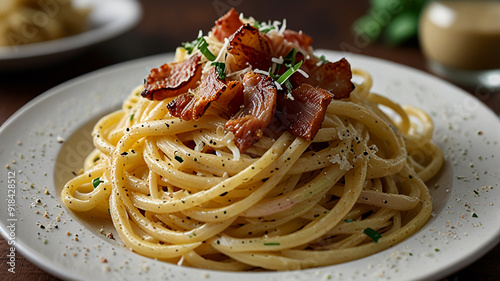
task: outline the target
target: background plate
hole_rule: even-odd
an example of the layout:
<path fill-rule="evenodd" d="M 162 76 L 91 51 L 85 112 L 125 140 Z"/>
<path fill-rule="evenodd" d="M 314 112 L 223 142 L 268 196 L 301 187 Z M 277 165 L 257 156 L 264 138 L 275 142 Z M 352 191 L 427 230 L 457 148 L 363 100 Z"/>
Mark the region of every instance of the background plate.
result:
<path fill-rule="evenodd" d="M 0 70 L 24 69 L 30 67 L 37 66 L 62 60 L 90 46 L 112 38 L 121 34 L 130 29 L 138 23 L 142 14 L 142 10 L 140 4 L 135 0 L 73 0 L 76 7 L 89 7 L 92 9 L 89 17 L 89 29 L 82 33 L 59 39 L 49 41 L 18 46 L 0 46 Z"/>

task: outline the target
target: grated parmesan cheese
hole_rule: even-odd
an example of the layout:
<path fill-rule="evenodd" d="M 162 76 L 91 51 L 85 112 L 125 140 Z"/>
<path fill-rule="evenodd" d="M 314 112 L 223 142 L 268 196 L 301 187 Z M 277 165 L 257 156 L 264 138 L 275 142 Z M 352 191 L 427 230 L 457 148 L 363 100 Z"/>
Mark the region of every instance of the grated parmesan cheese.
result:
<path fill-rule="evenodd" d="M 271 58 L 271 61 L 274 63 L 279 64 L 283 64 L 284 62 L 284 60 L 282 56 L 278 57 L 280 58 L 274 58 L 276 57 Z"/>
<path fill-rule="evenodd" d="M 297 72 L 301 74 L 306 78 L 310 77 L 309 76 L 306 72 L 299 68 L 297 71 Z"/>
<path fill-rule="evenodd" d="M 270 76 L 269 72 L 267 71 L 262 70 L 258 69 L 254 69 L 253 72 L 261 74 L 268 76 Z"/>

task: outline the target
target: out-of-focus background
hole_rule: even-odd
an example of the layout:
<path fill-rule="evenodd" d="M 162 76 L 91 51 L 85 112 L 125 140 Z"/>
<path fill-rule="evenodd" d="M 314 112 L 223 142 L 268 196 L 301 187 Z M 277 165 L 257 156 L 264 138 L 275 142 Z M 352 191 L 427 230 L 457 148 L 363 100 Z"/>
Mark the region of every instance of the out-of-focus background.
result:
<path fill-rule="evenodd" d="M 287 19 L 287 27 L 294 30 L 301 30 L 313 38 L 315 49 L 329 49 L 376 57 L 413 67 L 435 75 L 429 68 L 419 43 L 418 34 L 419 14 L 426 0 L 380 0 L 324 1 L 314 0 L 300 1 L 212 0 L 208 1 L 194 0 L 171 1 L 165 0 L 141 0 L 142 17 L 138 24 L 127 32 L 104 42 L 100 42 L 84 50 L 73 56 L 57 60 L 57 53 L 53 62 L 32 66 L 25 60 L 12 67 L 1 67 L 8 62 L 0 60 L 0 125 L 25 104 L 47 90 L 71 79 L 101 68 L 122 62 L 157 54 L 174 51 L 181 43 L 195 39 L 199 31 L 208 32 L 214 24 L 215 20 L 221 16 L 231 7 L 247 16 L 251 16 L 260 21 Z M 500 247 L 498 246 L 480 260 L 448 277 L 446 280 L 496 280 L 500 272 Z M 459 86 L 483 102 L 498 114 L 500 110 L 500 91 L 480 85 Z M 16 279 L 21 280 L 53 280 L 52 276 L 23 258 L 18 256 Z M 7 276 L 6 256 L 9 250 L 6 241 L 0 237 L 0 276 Z M 2 4 L 0 4 L 0 20 L 2 16 Z"/>

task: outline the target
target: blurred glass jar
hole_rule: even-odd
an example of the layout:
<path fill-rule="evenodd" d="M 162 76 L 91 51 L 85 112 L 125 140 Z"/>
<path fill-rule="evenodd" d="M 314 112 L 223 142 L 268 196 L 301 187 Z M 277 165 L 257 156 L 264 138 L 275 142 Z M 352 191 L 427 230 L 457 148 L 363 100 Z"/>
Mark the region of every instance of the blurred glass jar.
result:
<path fill-rule="evenodd" d="M 435 0 L 428 3 L 421 14 L 419 32 L 419 37 L 422 50 L 428 61 L 430 69 L 437 74 L 458 84 L 473 87 L 480 85 L 492 88 L 500 88 L 500 0 Z"/>

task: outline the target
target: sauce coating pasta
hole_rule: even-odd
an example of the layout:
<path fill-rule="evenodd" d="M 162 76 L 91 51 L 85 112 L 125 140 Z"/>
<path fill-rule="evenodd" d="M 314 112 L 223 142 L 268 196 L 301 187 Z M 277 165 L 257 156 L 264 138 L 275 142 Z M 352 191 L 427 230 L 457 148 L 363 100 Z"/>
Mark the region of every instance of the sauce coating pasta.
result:
<path fill-rule="evenodd" d="M 294 39 L 287 35 L 284 25 L 257 23 L 254 19 L 240 18 L 242 24 L 254 42 L 271 39 L 270 54 L 285 52 L 286 56 L 258 55 L 268 58 L 269 70 L 236 63 L 230 45 L 242 27 L 233 32 L 224 31 L 224 17 L 207 36 L 200 36 L 192 49 L 188 44 L 177 50 L 176 63 L 162 68 L 168 70 L 189 66 L 180 64 L 199 54 L 202 73 L 200 82 L 181 91 L 167 89 L 172 83 L 162 83 L 162 100 L 144 98 L 145 86 L 138 86 L 124 102 L 122 109 L 105 116 L 96 124 L 92 133 L 95 149 L 85 160 L 83 173 L 70 180 L 62 190 L 61 197 L 66 206 L 75 211 L 84 212 L 94 209 L 109 214 L 123 244 L 138 254 L 168 262 L 206 269 L 239 271 L 256 269 L 287 270 L 325 266 L 361 258 L 386 249 L 402 241 L 417 231 L 428 221 L 432 211 L 431 197 L 425 182 L 437 174 L 443 163 L 442 152 L 432 141 L 433 126 L 431 118 L 418 108 L 399 105 L 371 91 L 372 79 L 364 70 L 354 69 L 351 74 L 362 79 L 362 83 L 352 84 L 322 65 L 340 65 L 315 57 L 303 33 L 294 33 Z M 249 96 L 242 98 L 236 112 L 227 109 L 238 97 L 239 90 L 244 95 L 263 94 L 265 102 L 275 106 L 271 120 L 265 129 L 250 127 L 253 139 L 249 145 L 239 146 L 236 140 L 240 137 L 226 125 L 260 111 Z M 210 100 L 200 113 L 184 119 L 173 116 L 169 110 L 175 106 L 206 101 L 208 95 Z M 300 136 L 302 129 L 295 130 L 288 123 L 301 127 L 296 118 L 319 122 L 319 126 Z M 335 93 L 343 92 L 324 80 L 333 75 L 343 82 L 349 93 L 335 97 Z M 313 100 L 302 93 L 318 94 L 318 103 L 328 102 L 324 107 L 304 104 Z M 209 88 L 210 82 L 219 85 L 218 96 L 198 93 Z M 302 103 L 297 115 L 291 106 L 295 106 L 291 101 Z M 291 51 L 297 56 L 287 65 L 286 58 Z M 291 120 L 278 119 L 285 109 Z M 225 69 L 218 69 L 218 79 L 212 71 L 224 63 Z M 300 87 L 318 82 L 314 90 Z M 148 88 L 147 97 L 154 97 L 153 88 Z M 309 118 L 304 115 L 314 110 L 317 114 Z M 229 86 L 242 81 L 241 88 Z M 258 26 L 259 33 L 247 26 Z M 235 17 L 229 26 L 234 29 Z M 175 110 L 190 110 L 188 106 Z M 248 55 L 247 60 L 257 57 Z"/>

